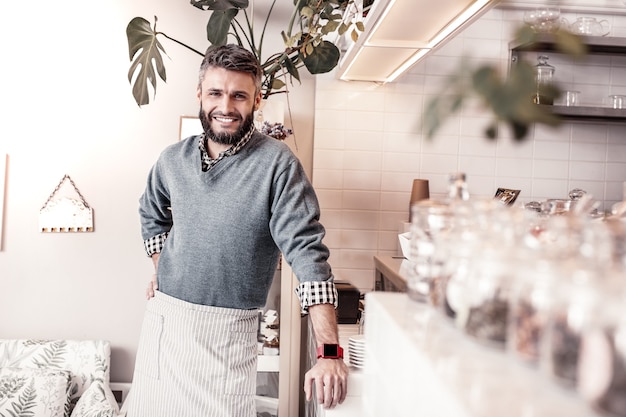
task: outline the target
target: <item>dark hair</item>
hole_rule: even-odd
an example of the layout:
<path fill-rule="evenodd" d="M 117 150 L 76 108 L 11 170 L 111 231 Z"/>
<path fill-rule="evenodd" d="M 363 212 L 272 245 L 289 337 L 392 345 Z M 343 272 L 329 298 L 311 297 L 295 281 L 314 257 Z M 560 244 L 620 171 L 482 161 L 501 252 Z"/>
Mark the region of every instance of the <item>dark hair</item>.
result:
<path fill-rule="evenodd" d="M 256 86 L 257 92 L 260 91 L 263 71 L 257 59 L 253 53 L 243 47 L 233 44 L 229 44 L 221 46 L 209 46 L 200 67 L 199 76 L 199 87 L 204 79 L 205 74 L 208 68 L 215 67 L 233 71 L 238 71 L 250 74 L 252 76 Z"/>

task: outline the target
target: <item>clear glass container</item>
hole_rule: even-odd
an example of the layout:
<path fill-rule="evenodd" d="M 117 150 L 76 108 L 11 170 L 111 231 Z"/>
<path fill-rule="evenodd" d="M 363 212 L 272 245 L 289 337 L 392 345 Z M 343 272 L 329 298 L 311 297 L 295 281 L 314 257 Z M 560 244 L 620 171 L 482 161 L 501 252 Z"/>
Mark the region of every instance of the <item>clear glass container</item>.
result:
<path fill-rule="evenodd" d="M 577 385 L 579 377 L 579 357 L 583 348 L 583 334 L 594 314 L 600 300 L 600 289 L 607 270 L 598 263 L 593 255 L 586 252 L 585 246 L 592 246 L 593 239 L 586 235 L 589 231 L 587 226 L 576 231 L 571 224 L 570 236 L 581 235 L 577 241 L 579 248 L 575 250 L 561 249 L 563 256 L 560 260 L 555 271 L 555 276 L 552 306 L 542 342 L 540 358 L 540 369 L 559 385 L 573 389 Z"/>
<path fill-rule="evenodd" d="M 538 58 L 538 63 L 535 67 L 536 92 L 533 96 L 533 103 L 537 104 L 552 105 L 554 100 L 554 93 L 552 92 L 555 69 L 552 65 L 548 64 L 549 57 L 545 55 L 540 55 Z"/>
<path fill-rule="evenodd" d="M 463 172 L 458 172 L 448 175 L 448 197 L 450 201 L 459 200 L 469 200 L 469 194 L 468 187 L 466 179 L 466 174 Z"/>
<path fill-rule="evenodd" d="M 407 293 L 410 298 L 416 301 L 425 302 L 436 306 L 440 303 L 438 286 L 441 279 L 445 259 L 442 251 L 437 249 L 439 242 L 439 236 L 450 227 L 450 214 L 448 202 L 429 199 L 417 202 L 411 208 L 412 213 L 410 250 L 412 264 L 407 274 Z"/>
<path fill-rule="evenodd" d="M 542 341 L 549 318 L 555 294 L 555 279 L 556 275 L 554 262 L 547 259 L 540 259 L 536 252 L 537 259 L 526 267 L 518 269 L 515 284 L 512 288 L 510 303 L 510 310 L 508 319 L 507 350 L 513 357 L 531 366 L 538 366 L 540 357 Z"/>
<path fill-rule="evenodd" d="M 598 290 L 598 295 L 590 306 L 588 320 L 581 333 L 581 338 L 576 385 L 577 390 L 581 397 L 604 415 L 626 417 L 626 301 L 623 282 L 624 270 L 616 270 L 609 276 L 604 278 Z"/>
<path fill-rule="evenodd" d="M 456 322 L 468 335 L 481 342 L 500 348 L 504 348 L 506 340 L 507 326 L 509 310 L 509 297 L 515 265 L 512 264 L 511 259 L 504 255 L 499 249 L 491 248 L 482 248 L 480 257 L 474 259 L 470 267 L 465 288 L 467 292 L 463 305 L 457 312 Z"/>

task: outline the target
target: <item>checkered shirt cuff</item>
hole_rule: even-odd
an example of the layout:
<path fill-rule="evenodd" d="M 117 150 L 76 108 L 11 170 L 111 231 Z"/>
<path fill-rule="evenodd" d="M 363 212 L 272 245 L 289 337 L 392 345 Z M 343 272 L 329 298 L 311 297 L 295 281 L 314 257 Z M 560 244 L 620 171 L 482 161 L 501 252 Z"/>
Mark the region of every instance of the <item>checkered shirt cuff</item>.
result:
<path fill-rule="evenodd" d="M 169 231 L 161 234 L 154 236 L 144 241 L 144 245 L 146 253 L 150 257 L 156 253 L 160 253 L 169 234 Z"/>
<path fill-rule="evenodd" d="M 338 305 L 338 294 L 335 285 L 333 281 L 305 281 L 300 283 L 295 292 L 300 301 L 301 309 L 301 314 L 308 314 L 308 308 L 313 305 L 322 304 L 333 304 L 336 309 Z"/>

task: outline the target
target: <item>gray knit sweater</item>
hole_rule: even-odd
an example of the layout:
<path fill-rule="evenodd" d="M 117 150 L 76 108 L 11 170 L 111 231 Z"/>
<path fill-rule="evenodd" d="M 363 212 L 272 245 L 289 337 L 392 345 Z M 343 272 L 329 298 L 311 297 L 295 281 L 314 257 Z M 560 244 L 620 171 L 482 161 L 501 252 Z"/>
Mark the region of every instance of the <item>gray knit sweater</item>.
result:
<path fill-rule="evenodd" d="M 149 173 L 146 190 L 140 199 L 140 212 L 143 240 L 169 232 L 159 259 L 157 280 L 161 292 L 192 303 L 222 307 L 249 309 L 262 307 L 265 303 L 281 251 L 300 281 L 332 281 L 331 269 L 327 261 L 329 250 L 322 242 L 325 231 L 319 220 L 319 205 L 313 189 L 299 161 L 286 144 L 255 132 L 248 144 L 236 154 L 223 159 L 206 172 L 202 172 L 198 136 L 193 136 L 170 146 L 165 149 Z"/>

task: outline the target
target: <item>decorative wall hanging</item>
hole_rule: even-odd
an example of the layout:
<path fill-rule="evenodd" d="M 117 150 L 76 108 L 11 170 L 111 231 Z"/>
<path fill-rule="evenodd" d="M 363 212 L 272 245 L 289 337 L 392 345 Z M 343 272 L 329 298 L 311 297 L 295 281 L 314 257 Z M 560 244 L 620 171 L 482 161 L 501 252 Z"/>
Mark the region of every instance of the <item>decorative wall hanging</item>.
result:
<path fill-rule="evenodd" d="M 66 174 L 61 180 L 40 210 L 39 225 L 41 232 L 91 232 L 94 230 L 93 223 L 93 210 L 86 201 L 72 179 Z M 55 197 L 66 180 L 69 180 L 80 200 L 67 197 Z"/>

